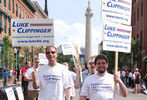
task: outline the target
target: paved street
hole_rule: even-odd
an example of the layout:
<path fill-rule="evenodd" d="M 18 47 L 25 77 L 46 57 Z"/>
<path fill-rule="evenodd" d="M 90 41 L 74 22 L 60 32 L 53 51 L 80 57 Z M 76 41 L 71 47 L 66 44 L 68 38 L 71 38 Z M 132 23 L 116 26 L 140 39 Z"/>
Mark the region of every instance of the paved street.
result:
<path fill-rule="evenodd" d="M 133 91 L 133 89 L 128 88 L 128 96 L 125 98 L 121 97 L 118 95 L 117 94 L 116 100 L 147 100 L 147 95 L 146 95 L 142 93 L 138 94 L 134 94 Z M 76 89 L 76 98 L 75 96 L 73 100 L 79 100 L 79 91 L 80 90 Z M 2 87 L 2 80 L 0 80 L 0 87 Z M 9 85 L 13 85 L 10 83 L 9 81 Z M 19 84 L 21 83 L 19 82 L 18 82 Z"/>
<path fill-rule="evenodd" d="M 133 93 L 133 89 L 128 89 L 128 96 L 125 98 L 121 97 L 118 95 L 117 94 L 116 100 L 147 100 L 147 95 L 141 93 L 139 94 L 135 94 Z M 79 93 L 77 89 L 76 92 L 76 97 L 72 100 L 79 100 L 78 96 L 79 98 L 79 94 L 77 93 Z"/>

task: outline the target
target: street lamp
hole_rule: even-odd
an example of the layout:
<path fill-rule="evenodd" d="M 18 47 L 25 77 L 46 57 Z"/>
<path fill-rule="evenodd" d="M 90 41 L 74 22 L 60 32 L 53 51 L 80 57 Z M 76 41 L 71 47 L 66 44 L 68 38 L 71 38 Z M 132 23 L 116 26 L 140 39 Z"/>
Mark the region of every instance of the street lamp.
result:
<path fill-rule="evenodd" d="M 14 52 L 16 60 L 14 61 L 16 61 L 15 65 L 15 69 L 16 69 L 17 63 L 17 50 L 18 49 L 14 48 Z"/>

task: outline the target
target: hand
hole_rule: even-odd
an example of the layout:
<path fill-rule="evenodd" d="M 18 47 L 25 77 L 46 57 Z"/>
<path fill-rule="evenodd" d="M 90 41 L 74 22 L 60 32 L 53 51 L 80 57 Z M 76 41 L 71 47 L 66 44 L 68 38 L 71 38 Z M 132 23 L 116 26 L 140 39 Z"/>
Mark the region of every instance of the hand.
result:
<path fill-rule="evenodd" d="M 35 68 L 33 72 L 32 71 L 32 76 L 33 80 L 36 80 L 37 74 L 37 72 Z"/>
<path fill-rule="evenodd" d="M 115 73 L 114 76 L 114 81 L 119 83 L 120 81 L 121 83 L 121 79 L 120 76 L 116 75 Z"/>
<path fill-rule="evenodd" d="M 74 70 L 77 74 L 78 73 L 82 71 L 81 67 L 76 67 L 75 65 Z"/>

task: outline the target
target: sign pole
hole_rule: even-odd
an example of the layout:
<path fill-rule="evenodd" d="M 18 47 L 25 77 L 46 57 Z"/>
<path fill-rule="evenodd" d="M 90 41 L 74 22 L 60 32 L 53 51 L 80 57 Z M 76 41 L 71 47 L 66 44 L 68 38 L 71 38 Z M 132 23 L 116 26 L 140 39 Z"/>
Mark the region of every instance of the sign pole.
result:
<path fill-rule="evenodd" d="M 115 67 L 114 72 L 117 76 L 118 68 L 118 51 L 116 51 L 115 54 Z M 114 90 L 118 89 L 117 88 L 117 83 L 115 81 Z"/>

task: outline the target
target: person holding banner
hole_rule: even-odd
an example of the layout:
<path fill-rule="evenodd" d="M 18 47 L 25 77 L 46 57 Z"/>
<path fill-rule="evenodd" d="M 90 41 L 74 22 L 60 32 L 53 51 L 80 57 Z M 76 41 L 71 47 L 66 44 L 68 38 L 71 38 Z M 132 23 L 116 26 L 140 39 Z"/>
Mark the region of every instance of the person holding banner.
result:
<path fill-rule="evenodd" d="M 39 58 L 35 58 L 35 65 L 27 70 L 27 71 L 24 76 L 24 80 L 29 82 L 28 85 L 28 100 L 37 100 L 39 93 L 39 89 L 34 89 L 33 86 L 33 82 L 32 73 L 35 69 L 37 72 L 40 65 L 39 64 Z"/>
<path fill-rule="evenodd" d="M 70 100 L 70 87 L 72 87 L 74 85 L 68 69 L 66 66 L 57 62 L 57 57 L 58 55 L 55 47 L 53 46 L 50 46 L 46 47 L 46 56 L 49 62 L 48 64 L 40 66 L 37 73 L 37 71 L 35 71 L 32 73 L 33 79 L 33 85 L 34 89 L 36 89 L 40 88 L 40 92 L 38 98 L 38 100 L 65 100 L 65 94 L 66 96 L 66 100 Z"/>
<path fill-rule="evenodd" d="M 80 83 L 80 85 L 78 84 L 79 85 L 76 84 L 76 86 L 81 86 L 80 87 L 81 88 L 84 80 L 89 76 L 90 76 L 96 73 L 96 68 L 94 64 L 95 56 L 90 56 L 92 57 L 89 57 L 87 61 L 87 65 L 88 69 L 83 71 L 82 74 L 82 81 L 83 79 L 82 83 L 81 81 L 79 82 L 75 82 L 78 83 Z M 81 70 L 82 72 L 81 68 L 75 67 L 75 72 L 76 70 L 77 77 L 79 77 L 79 78 L 75 80 L 77 81 L 78 80 L 79 81 L 80 75 Z M 76 87 L 78 88 L 80 88 L 78 87 Z"/>
<path fill-rule="evenodd" d="M 80 95 L 80 100 L 86 100 L 86 97 L 89 96 L 89 99 L 92 100 L 115 100 L 115 94 L 119 92 L 120 96 L 125 97 L 127 96 L 127 88 L 124 84 L 121 79 L 118 75 L 113 75 L 108 73 L 107 70 L 109 64 L 108 60 L 106 56 L 102 54 L 98 55 L 95 59 L 95 62 L 94 63 L 96 67 L 97 73 L 97 74 L 92 75 L 86 78 L 83 84 L 82 89 Z M 116 81 L 117 83 L 117 88 L 115 91 L 114 87 Z"/>
<path fill-rule="evenodd" d="M 96 68 L 94 64 L 95 58 L 95 56 L 92 56 L 88 58 L 87 61 L 87 65 L 88 69 L 83 71 L 84 72 L 80 72 L 82 71 L 80 67 L 78 68 L 79 67 L 75 67 L 76 75 L 75 87 L 76 89 L 79 88 L 81 89 L 84 81 L 87 77 L 92 75 L 95 74 L 96 74 Z M 89 98 L 88 96 L 86 100 L 89 100 Z M 83 77 L 80 77 L 80 73 L 82 76 Z"/>

